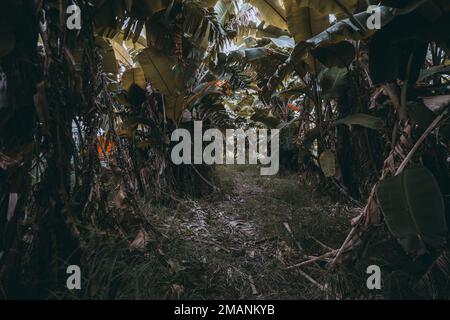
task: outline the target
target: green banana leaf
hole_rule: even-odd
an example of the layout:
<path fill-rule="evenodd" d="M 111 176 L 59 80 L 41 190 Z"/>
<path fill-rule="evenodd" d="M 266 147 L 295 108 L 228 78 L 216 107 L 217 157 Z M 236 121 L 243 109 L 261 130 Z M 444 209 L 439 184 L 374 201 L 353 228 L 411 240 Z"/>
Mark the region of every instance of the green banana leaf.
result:
<path fill-rule="evenodd" d="M 286 13 L 284 9 L 280 0 L 248 0 L 249 3 L 256 7 L 259 11 L 261 15 L 261 19 L 267 24 L 275 26 L 281 29 L 287 29 Z"/>
<path fill-rule="evenodd" d="M 170 118 L 174 120 L 178 119 L 181 114 L 184 89 L 183 81 L 181 76 L 175 72 L 174 67 L 176 62 L 175 59 L 164 54 L 153 48 L 147 48 L 137 55 L 137 59 L 144 72 L 146 80 L 150 82 L 152 86 L 165 95 L 166 101 L 166 115 Z"/>
<path fill-rule="evenodd" d="M 439 248 L 445 245 L 447 234 L 447 226 L 446 222 L 444 201 L 437 182 L 432 173 L 426 167 L 417 167 L 406 170 L 399 175 L 385 179 L 380 184 L 377 192 L 377 196 L 388 227 L 390 231 L 399 242 L 407 253 L 418 256 L 427 252 L 429 248 Z"/>
<path fill-rule="evenodd" d="M 318 77 L 319 83 L 321 87 L 322 91 L 323 98 L 326 99 L 338 98 L 344 93 L 347 88 L 348 82 L 348 77 L 349 73 L 347 69 L 343 68 L 333 67 L 334 68 L 329 68 L 322 70 Z"/>
<path fill-rule="evenodd" d="M 338 120 L 334 123 L 337 124 L 344 124 L 348 126 L 357 125 L 363 126 L 363 127 L 371 129 L 378 130 L 382 129 L 384 127 L 384 123 L 383 120 L 377 117 L 366 114 L 360 113 L 356 114 L 354 114 Z"/>

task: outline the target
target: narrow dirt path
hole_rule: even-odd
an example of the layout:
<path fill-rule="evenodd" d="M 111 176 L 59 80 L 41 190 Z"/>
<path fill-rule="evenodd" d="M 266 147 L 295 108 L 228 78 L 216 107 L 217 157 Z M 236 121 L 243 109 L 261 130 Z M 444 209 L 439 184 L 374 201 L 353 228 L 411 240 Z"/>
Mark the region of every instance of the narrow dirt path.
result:
<path fill-rule="evenodd" d="M 309 254 L 320 255 L 341 243 L 348 227 L 345 223 L 350 220 L 343 218 L 343 214 L 353 215 L 347 209 L 318 197 L 309 189 L 299 184 L 295 176 L 279 177 L 260 177 L 256 168 L 240 167 L 220 167 L 216 175 L 216 183 L 220 190 L 196 201 L 189 200 L 185 205 L 167 220 L 166 231 L 184 243 L 182 252 L 172 251 L 171 265 L 180 283 L 175 286 L 179 290 L 178 295 L 185 298 L 232 299 L 294 299 L 335 298 L 327 288 L 327 284 L 330 280 L 321 264 L 312 264 L 302 269 L 289 267 L 304 260 Z"/>

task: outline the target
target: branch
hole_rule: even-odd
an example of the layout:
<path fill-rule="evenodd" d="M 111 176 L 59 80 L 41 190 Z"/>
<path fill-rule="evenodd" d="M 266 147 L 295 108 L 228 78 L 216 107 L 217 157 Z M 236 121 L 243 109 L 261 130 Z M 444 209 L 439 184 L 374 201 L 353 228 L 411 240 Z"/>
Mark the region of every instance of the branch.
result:
<path fill-rule="evenodd" d="M 427 137 L 438 125 L 445 116 L 447 113 L 447 109 L 439 115 L 430 125 L 415 144 L 399 167 L 395 174 L 395 176 L 396 176 L 402 173 L 404 169 L 415 153 L 423 142 Z"/>

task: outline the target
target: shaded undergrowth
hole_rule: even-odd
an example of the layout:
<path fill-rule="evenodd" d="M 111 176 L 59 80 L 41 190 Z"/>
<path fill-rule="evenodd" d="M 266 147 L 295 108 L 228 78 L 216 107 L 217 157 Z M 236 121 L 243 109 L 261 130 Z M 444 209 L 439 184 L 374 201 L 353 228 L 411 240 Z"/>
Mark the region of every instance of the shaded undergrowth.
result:
<path fill-rule="evenodd" d="M 81 291 L 68 293 L 65 289 L 52 293 L 52 298 L 113 299 L 381 299 L 386 298 L 397 299 L 425 297 L 414 292 L 414 270 L 421 267 L 410 261 L 383 228 L 374 233 L 367 250 L 351 265 L 342 266 L 331 271 L 326 268 L 326 259 L 300 267 L 294 266 L 314 256 L 319 256 L 340 246 L 348 233 L 350 220 L 358 213 L 358 209 L 348 205 L 333 202 L 300 183 L 295 175 L 260 177 L 258 169 L 246 166 L 216 168 L 213 183 L 220 189 L 199 199 L 177 199 L 175 208 L 139 203 L 142 210 L 152 227 L 128 238 L 123 235 L 93 230 L 85 243 L 87 253 L 83 267 L 83 287 Z M 382 290 L 368 291 L 366 268 L 373 264 L 380 265 L 382 272 Z"/>

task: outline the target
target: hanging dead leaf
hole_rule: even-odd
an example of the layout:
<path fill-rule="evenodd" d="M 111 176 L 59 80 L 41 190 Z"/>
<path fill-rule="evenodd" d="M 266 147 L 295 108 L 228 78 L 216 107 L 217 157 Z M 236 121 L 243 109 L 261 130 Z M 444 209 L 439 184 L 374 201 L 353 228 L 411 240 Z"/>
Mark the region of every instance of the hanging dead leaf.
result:
<path fill-rule="evenodd" d="M 9 222 L 13 218 L 16 206 L 17 205 L 18 195 L 17 193 L 10 193 L 9 198 L 8 210 L 7 215 L 7 221 Z"/>
<path fill-rule="evenodd" d="M 45 83 L 42 81 L 37 84 L 36 89 L 36 93 L 33 98 L 35 107 L 38 115 L 39 119 L 44 126 L 45 129 L 50 117 L 48 111 L 48 105 L 47 100 Z"/>
<path fill-rule="evenodd" d="M 436 113 L 439 113 L 446 107 L 450 104 L 450 95 L 438 95 L 440 96 L 424 97 L 423 100 L 424 104 L 432 111 Z"/>
<path fill-rule="evenodd" d="M 126 203 L 125 205 L 126 199 L 127 197 L 125 192 L 123 190 L 119 190 L 116 195 L 114 200 L 115 204 L 118 209 L 122 209 L 126 208 Z"/>
<path fill-rule="evenodd" d="M 105 73 L 117 74 L 119 66 L 116 57 L 115 53 L 113 48 L 108 40 L 101 37 L 96 37 L 95 41 L 98 48 L 99 48 L 99 52 L 102 58 L 102 68 Z"/>
<path fill-rule="evenodd" d="M 293 111 L 298 112 L 300 111 L 300 109 L 297 105 L 293 104 L 288 104 L 288 108 Z"/>

